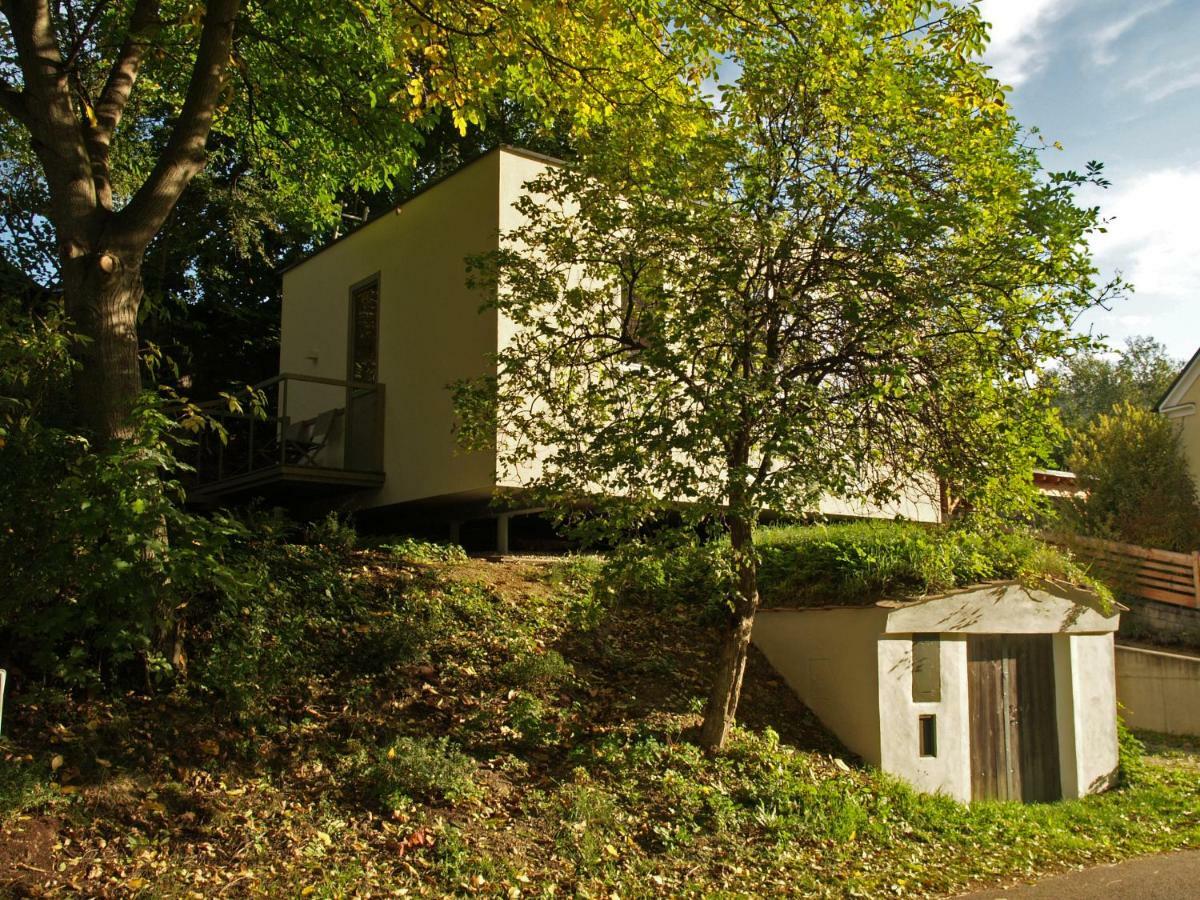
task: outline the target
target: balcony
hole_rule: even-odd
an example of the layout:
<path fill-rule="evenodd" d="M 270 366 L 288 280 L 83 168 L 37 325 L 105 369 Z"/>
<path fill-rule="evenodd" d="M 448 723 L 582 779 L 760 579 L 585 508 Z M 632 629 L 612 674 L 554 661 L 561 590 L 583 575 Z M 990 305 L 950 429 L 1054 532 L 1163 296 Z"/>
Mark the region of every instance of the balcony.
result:
<path fill-rule="evenodd" d="M 203 405 L 204 412 L 222 425 L 227 435 L 224 441 L 212 430 L 205 430 L 194 450 L 194 468 L 187 499 L 196 503 L 227 502 L 256 495 L 286 499 L 300 499 L 380 486 L 384 480 L 383 461 L 384 385 L 284 373 L 254 386 L 264 397 L 267 414 L 233 413 L 220 401 Z"/>

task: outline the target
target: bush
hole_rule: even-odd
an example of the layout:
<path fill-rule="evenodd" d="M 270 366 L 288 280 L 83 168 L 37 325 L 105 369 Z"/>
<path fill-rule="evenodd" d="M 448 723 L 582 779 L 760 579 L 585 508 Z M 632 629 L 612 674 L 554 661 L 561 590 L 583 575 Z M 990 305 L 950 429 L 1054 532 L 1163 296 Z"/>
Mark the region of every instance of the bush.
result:
<path fill-rule="evenodd" d="M 74 370 L 69 353 L 74 341 L 55 312 L 40 321 L 6 305 L 0 309 L 0 552 L 0 653 L 17 676 L 49 678 L 70 686 L 166 673 L 184 660 L 176 654 L 178 613 L 204 591 L 232 589 L 239 579 L 224 563 L 223 550 L 239 527 L 225 517 L 201 518 L 184 511 L 178 477 L 183 470 L 174 453 L 180 433 L 163 400 L 148 394 L 134 411 L 131 439 L 103 448 L 57 421 Z"/>
<path fill-rule="evenodd" d="M 368 790 L 382 806 L 390 810 L 401 810 L 417 802 L 454 804 L 479 798 L 482 792 L 475 780 L 477 765 L 474 759 L 465 754 L 447 738 L 409 737 L 402 737 L 375 751 L 365 768 L 364 777 Z"/>
<path fill-rule="evenodd" d="M 618 547 L 609 557 L 601 571 L 597 591 L 625 601 L 656 606 L 660 608 L 682 604 L 697 608 L 703 618 L 715 618 L 723 609 L 732 586 L 729 548 L 726 541 L 703 541 L 694 535 L 676 532 L 665 532 L 656 539 L 648 541 L 635 540 Z"/>
<path fill-rule="evenodd" d="M 1127 727 L 1123 719 L 1118 717 L 1117 723 L 1118 735 L 1118 756 L 1119 757 L 1117 787 L 1127 787 L 1135 785 L 1142 781 L 1147 773 L 1147 764 L 1145 760 L 1145 747 L 1141 740 Z"/>
<path fill-rule="evenodd" d="M 759 528 L 754 538 L 759 556 L 759 591 L 764 604 L 801 605 L 851 604 L 882 597 L 916 597 L 984 581 L 1049 577 L 1093 588 L 1107 603 L 1111 593 L 1063 554 L 1024 532 L 977 531 L 967 527 L 936 527 L 896 521 L 872 521 L 843 524 Z M 716 620 L 732 588 L 729 541 L 677 540 L 669 544 L 633 543 L 614 553 L 603 572 L 600 587 L 625 600 L 662 606 L 681 603 L 699 607 L 703 619 Z"/>
<path fill-rule="evenodd" d="M 286 694 L 293 704 L 302 700 L 294 688 L 315 675 L 323 675 L 345 661 L 345 643 L 341 633 L 355 621 L 356 602 L 343 572 L 344 552 L 337 546 L 289 543 L 287 529 L 261 529 L 252 521 L 231 543 L 224 555 L 241 580 L 230 589 L 208 591 L 194 602 L 189 610 L 193 643 L 192 688 L 217 700 L 223 715 L 242 720 L 266 719 L 288 708 L 280 697 Z"/>
<path fill-rule="evenodd" d="M 882 597 L 915 597 L 991 580 L 1026 579 L 1048 576 L 1072 583 L 1091 586 L 1107 601 L 1110 592 L 1090 579 L 1074 562 L 1030 535 L 1018 532 L 977 531 L 964 527 L 932 527 L 902 522 L 864 522 L 851 524 L 762 529 L 756 538 L 760 555 L 759 582 L 764 602 L 792 605 L 849 604 Z"/>
<path fill-rule="evenodd" d="M 1174 422 L 1159 414 L 1123 403 L 1104 415 L 1075 437 L 1071 465 L 1088 497 L 1070 502 L 1064 510 L 1065 525 L 1083 534 L 1153 547 L 1187 552 L 1200 547 L 1200 509 L 1195 488 Z"/>

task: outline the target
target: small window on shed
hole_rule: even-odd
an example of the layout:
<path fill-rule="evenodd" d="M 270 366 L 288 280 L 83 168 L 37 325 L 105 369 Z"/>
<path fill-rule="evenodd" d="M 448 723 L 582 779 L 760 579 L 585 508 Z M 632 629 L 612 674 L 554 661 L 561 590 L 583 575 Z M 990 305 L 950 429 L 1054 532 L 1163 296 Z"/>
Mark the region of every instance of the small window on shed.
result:
<path fill-rule="evenodd" d="M 935 715 L 920 715 L 919 720 L 919 753 L 921 757 L 937 757 L 937 728 Z"/>
<path fill-rule="evenodd" d="M 938 634 L 917 634 L 913 636 L 912 649 L 912 701 L 917 702 L 937 702 L 941 701 L 940 680 L 940 639 Z"/>

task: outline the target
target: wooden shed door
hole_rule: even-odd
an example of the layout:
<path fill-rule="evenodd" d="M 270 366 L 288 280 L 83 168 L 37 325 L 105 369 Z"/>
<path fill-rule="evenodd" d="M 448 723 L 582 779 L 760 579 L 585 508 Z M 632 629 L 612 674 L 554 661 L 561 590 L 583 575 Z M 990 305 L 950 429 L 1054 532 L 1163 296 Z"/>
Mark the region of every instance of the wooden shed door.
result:
<path fill-rule="evenodd" d="M 1004 635 L 1000 636 L 973 636 L 968 639 L 968 686 L 970 717 L 970 746 L 973 798 L 1040 802 L 1061 799 L 1061 794 L 1052 635 Z"/>

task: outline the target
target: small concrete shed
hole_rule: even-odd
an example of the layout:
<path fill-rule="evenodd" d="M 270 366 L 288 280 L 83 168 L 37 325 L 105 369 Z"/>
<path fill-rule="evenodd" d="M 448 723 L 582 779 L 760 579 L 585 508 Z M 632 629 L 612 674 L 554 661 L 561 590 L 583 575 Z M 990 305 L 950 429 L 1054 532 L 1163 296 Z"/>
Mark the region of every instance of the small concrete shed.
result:
<path fill-rule="evenodd" d="M 1079 797 L 1111 786 L 1118 766 L 1113 635 L 1120 615 L 1105 611 L 1092 592 L 1054 582 L 1032 586 L 1001 581 L 909 602 L 884 601 L 855 606 L 762 609 L 757 615 L 752 640 L 799 697 L 855 754 L 924 791 L 941 792 L 960 800 L 1005 799 L 1033 802 Z"/>

